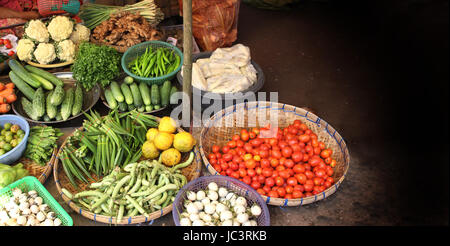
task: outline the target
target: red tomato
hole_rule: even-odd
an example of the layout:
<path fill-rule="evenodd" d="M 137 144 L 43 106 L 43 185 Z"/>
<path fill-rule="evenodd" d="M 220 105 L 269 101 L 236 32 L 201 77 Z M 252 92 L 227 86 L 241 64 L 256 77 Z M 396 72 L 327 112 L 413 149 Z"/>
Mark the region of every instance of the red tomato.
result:
<path fill-rule="evenodd" d="M 250 169 L 254 169 L 256 166 L 256 161 L 252 159 L 248 159 L 250 160 L 246 160 L 245 163 L 246 168 Z"/>
<path fill-rule="evenodd" d="M 217 164 L 217 159 L 213 158 L 215 159 L 211 159 L 209 160 L 210 164 L 214 165 Z"/>
<path fill-rule="evenodd" d="M 293 193 L 294 189 L 293 186 L 287 185 L 285 188 L 287 194 L 289 194 Z"/>
<path fill-rule="evenodd" d="M 225 147 L 222 147 L 222 153 L 226 154 L 226 152 L 227 154 L 230 149 L 228 146 L 223 146 Z"/>
<path fill-rule="evenodd" d="M 231 149 L 236 147 L 236 141 L 232 140 L 228 142 L 227 143 L 227 147 L 229 147 Z"/>
<path fill-rule="evenodd" d="M 7 49 L 11 49 L 13 46 L 12 47 L 11 43 L 6 43 L 5 46 Z"/>
<path fill-rule="evenodd" d="M 310 136 L 306 134 L 303 134 L 298 137 L 298 138 L 300 142 L 306 143 L 310 141 Z"/>
<path fill-rule="evenodd" d="M 234 171 L 238 170 L 239 169 L 239 165 L 237 163 L 231 162 L 229 165 L 230 168 Z"/>
<path fill-rule="evenodd" d="M 277 190 L 278 195 L 282 198 L 284 198 L 286 194 L 286 190 L 282 187 L 279 187 Z"/>
<path fill-rule="evenodd" d="M 220 147 L 216 145 L 213 145 L 212 148 L 212 152 L 214 153 L 218 153 L 220 151 Z"/>
<path fill-rule="evenodd" d="M 324 187 L 327 188 L 331 187 L 332 183 L 331 183 L 327 181 L 324 182 Z"/>
<path fill-rule="evenodd" d="M 332 185 L 334 183 L 334 179 L 331 177 L 327 177 L 326 181 L 331 183 Z"/>
<path fill-rule="evenodd" d="M 262 173 L 262 168 L 259 166 L 258 165 L 255 169 L 255 171 L 257 175 L 261 175 Z"/>
<path fill-rule="evenodd" d="M 272 149 L 271 154 L 271 156 L 277 159 L 280 159 L 282 156 L 281 152 L 278 150 L 276 150 Z"/>
<path fill-rule="evenodd" d="M 214 159 L 216 159 L 216 155 L 214 154 L 209 154 L 208 157 L 209 160 Z"/>
<path fill-rule="evenodd" d="M 319 165 L 322 160 L 321 161 L 320 157 L 316 156 L 313 156 L 313 157 L 309 159 L 308 163 L 313 167 L 317 166 L 318 165 Z"/>
<path fill-rule="evenodd" d="M 240 168 L 239 171 L 239 176 L 242 177 L 246 177 L 247 175 L 247 170 L 244 168 Z"/>
<path fill-rule="evenodd" d="M 288 179 L 290 176 L 288 171 L 286 170 L 281 170 L 283 171 L 279 171 L 279 176 L 283 178 L 284 179 Z"/>
<path fill-rule="evenodd" d="M 264 141 L 258 138 L 256 138 L 251 140 L 250 139 L 250 143 L 253 147 L 257 147 L 260 146 L 263 142 Z"/>
<path fill-rule="evenodd" d="M 232 176 L 230 175 L 234 172 L 230 169 L 226 169 L 225 172 L 227 176 Z"/>
<path fill-rule="evenodd" d="M 264 195 L 267 193 L 262 189 L 260 188 L 256 190 L 260 195 Z"/>
<path fill-rule="evenodd" d="M 335 167 L 336 165 L 336 161 L 333 159 L 330 164 L 331 167 Z"/>
<path fill-rule="evenodd" d="M 247 143 L 245 143 L 243 147 L 246 152 L 248 153 L 252 152 L 253 148 L 251 144 Z"/>
<path fill-rule="evenodd" d="M 289 158 L 292 154 L 293 152 L 291 147 L 287 146 L 283 148 L 282 149 L 282 155 L 287 158 Z"/>
<path fill-rule="evenodd" d="M 303 197 L 303 193 L 301 191 L 295 190 L 294 190 L 292 194 L 292 196 L 294 199 L 298 199 Z"/>
<path fill-rule="evenodd" d="M 260 164 L 261 167 L 263 168 L 267 168 L 271 166 L 270 163 L 271 162 L 267 159 L 261 159 Z"/>
<path fill-rule="evenodd" d="M 325 170 L 323 169 L 319 169 L 315 171 L 315 173 L 316 177 L 323 178 L 326 174 Z"/>
<path fill-rule="evenodd" d="M 278 173 L 278 171 L 276 170 L 274 171 L 273 172 L 272 178 L 273 177 L 274 178 L 278 176 L 279 176 Z"/>
<path fill-rule="evenodd" d="M 267 193 L 271 191 L 271 188 L 269 186 L 265 185 L 265 187 L 264 185 L 262 189 L 266 192 L 264 193 Z"/>
<path fill-rule="evenodd" d="M 313 180 L 315 186 L 319 186 L 323 184 L 324 180 L 323 178 L 315 177 Z"/>
<path fill-rule="evenodd" d="M 249 138 L 252 139 L 256 138 L 256 134 L 253 132 L 249 132 Z"/>
<path fill-rule="evenodd" d="M 287 159 L 284 164 L 285 167 L 289 168 L 293 168 L 295 164 L 293 160 L 291 159 Z"/>
<path fill-rule="evenodd" d="M 291 177 L 286 180 L 287 185 L 292 186 L 298 185 L 297 184 L 297 179 L 293 177 Z"/>
<path fill-rule="evenodd" d="M 301 191 L 299 192 L 304 192 L 304 186 L 302 185 L 296 185 L 295 187 L 294 185 L 294 190 Z"/>
<path fill-rule="evenodd" d="M 248 169 L 247 170 L 247 175 L 251 177 L 257 176 L 256 175 L 256 171 L 254 169 L 250 168 Z"/>
<path fill-rule="evenodd" d="M 286 170 L 284 169 L 286 169 L 283 165 L 279 165 L 274 169 L 279 172 Z"/>
<path fill-rule="evenodd" d="M 275 183 L 277 186 L 281 186 L 285 183 L 283 178 L 279 176 L 277 177 L 275 177 Z"/>
<path fill-rule="evenodd" d="M 310 192 L 307 192 L 303 195 L 306 197 L 307 197 L 314 195 Z"/>
<path fill-rule="evenodd" d="M 16 53 L 12 50 L 8 52 L 8 56 L 12 56 Z M 12 49 L 12 46 L 11 47 Z"/>
<path fill-rule="evenodd" d="M 261 187 L 261 184 L 258 182 L 252 182 L 251 185 L 252 188 L 257 189 Z"/>
<path fill-rule="evenodd" d="M 223 162 L 225 163 L 220 164 L 220 167 L 224 170 L 228 169 L 229 168 L 229 164 L 227 162 Z"/>
<path fill-rule="evenodd" d="M 229 154 L 231 153 L 227 153 L 225 154 L 224 154 L 222 158 L 227 162 L 231 161 L 233 159 L 233 155 Z"/>
<path fill-rule="evenodd" d="M 220 166 L 221 165 L 214 165 L 213 167 L 216 171 L 220 173 L 222 170 Z"/>
<path fill-rule="evenodd" d="M 308 153 L 312 153 L 313 151 L 313 147 L 310 145 L 306 145 L 305 147 L 305 151 Z"/>
<path fill-rule="evenodd" d="M 250 185 L 252 183 L 251 179 L 252 178 L 248 176 L 244 176 L 242 179 L 244 180 L 242 181 L 248 185 Z"/>
<path fill-rule="evenodd" d="M 221 159 L 222 158 L 222 154 L 220 153 L 215 153 L 216 157 L 216 159 Z"/>
<path fill-rule="evenodd" d="M 313 190 L 314 186 L 313 184 L 304 184 L 304 187 L 305 191 L 309 192 Z"/>
<path fill-rule="evenodd" d="M 268 191 L 268 195 L 269 197 L 278 198 L 278 193 L 275 191 L 270 191 L 269 193 Z"/>
<path fill-rule="evenodd" d="M 264 176 L 260 175 L 257 176 L 257 181 L 260 183 L 264 183 L 266 178 Z"/>
<path fill-rule="evenodd" d="M 331 153 L 331 149 L 325 149 L 321 151 L 320 156 L 325 159 L 326 158 L 330 157 L 332 152 Z"/>
<path fill-rule="evenodd" d="M 300 144 L 293 144 L 295 145 L 291 145 L 291 147 L 294 153 L 295 152 L 300 152 L 301 154 L 302 146 L 301 148 Z"/>
<path fill-rule="evenodd" d="M 240 136 L 236 134 L 237 135 L 233 135 L 232 139 L 233 141 L 237 141 L 240 140 Z"/>
<path fill-rule="evenodd" d="M 321 151 L 320 147 L 316 146 L 318 147 L 314 147 L 313 150 L 313 151 L 315 155 L 319 155 L 321 152 Z"/>
<path fill-rule="evenodd" d="M 331 168 L 326 170 L 326 175 L 328 176 L 332 176 L 334 174 L 334 170 Z"/>
<path fill-rule="evenodd" d="M 244 141 L 240 140 L 238 140 L 234 141 L 236 142 L 236 147 L 238 148 L 242 148 L 244 145 Z"/>
<path fill-rule="evenodd" d="M 293 171 L 296 173 L 304 173 L 306 170 L 302 164 L 297 164 L 293 167 Z"/>
<path fill-rule="evenodd" d="M 304 166 L 306 170 L 311 170 L 311 165 L 308 163 L 306 163 L 302 166 Z"/>
<path fill-rule="evenodd" d="M 269 162 L 270 160 L 270 165 L 273 167 L 277 167 L 279 164 L 279 162 L 276 158 L 270 157 Z"/>
<path fill-rule="evenodd" d="M 309 160 L 309 156 L 308 155 L 303 153 L 303 162 L 307 162 Z"/>
<path fill-rule="evenodd" d="M 307 178 L 307 179 L 311 179 L 314 178 L 314 173 L 308 170 L 304 172 L 306 173 L 305 174 Z"/>
<path fill-rule="evenodd" d="M 294 125 L 290 125 L 288 129 L 290 134 L 297 135 L 298 131 L 298 127 L 297 129 Z"/>
<path fill-rule="evenodd" d="M 269 143 L 273 148 L 273 146 L 277 146 L 278 144 L 278 140 L 275 138 L 271 138 L 269 139 Z"/>
<path fill-rule="evenodd" d="M 306 183 L 307 179 L 306 175 L 302 173 L 298 173 L 300 174 L 295 174 L 295 176 L 294 176 L 297 180 L 298 183 L 303 185 L 304 184 Z"/>
<path fill-rule="evenodd" d="M 319 141 L 319 148 L 321 149 L 325 149 L 325 144 L 321 141 Z"/>
<path fill-rule="evenodd" d="M 265 158 L 269 157 L 269 151 L 267 150 L 260 149 L 259 152 L 259 154 L 261 158 Z"/>
<path fill-rule="evenodd" d="M 271 177 L 273 174 L 273 169 L 271 168 L 263 168 L 262 171 L 262 175 L 266 177 Z"/>
<path fill-rule="evenodd" d="M 293 125 L 295 127 L 298 129 L 299 129 L 301 124 L 302 124 L 301 120 L 294 120 Z"/>
<path fill-rule="evenodd" d="M 324 159 L 325 164 L 329 164 L 327 165 L 331 164 L 332 158 L 330 157 L 328 157 Z"/>
<path fill-rule="evenodd" d="M 300 125 L 300 130 L 305 131 L 309 128 L 308 127 L 306 124 L 302 123 Z"/>

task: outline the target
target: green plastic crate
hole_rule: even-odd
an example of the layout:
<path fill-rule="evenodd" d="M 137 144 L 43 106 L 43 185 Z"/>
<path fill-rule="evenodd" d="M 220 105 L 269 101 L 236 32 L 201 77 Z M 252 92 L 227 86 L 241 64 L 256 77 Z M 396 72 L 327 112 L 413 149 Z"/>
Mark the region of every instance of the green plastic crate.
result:
<path fill-rule="evenodd" d="M 27 192 L 31 190 L 36 190 L 40 197 L 42 197 L 45 204 L 47 204 L 56 215 L 57 218 L 59 218 L 64 226 L 73 226 L 73 220 L 69 215 L 62 207 L 52 196 L 46 189 L 39 181 L 38 179 L 32 176 L 27 176 L 7 186 L 0 190 L 0 208 L 2 208 L 9 200 L 12 196 L 12 190 L 15 188 L 20 188 L 23 192 Z"/>

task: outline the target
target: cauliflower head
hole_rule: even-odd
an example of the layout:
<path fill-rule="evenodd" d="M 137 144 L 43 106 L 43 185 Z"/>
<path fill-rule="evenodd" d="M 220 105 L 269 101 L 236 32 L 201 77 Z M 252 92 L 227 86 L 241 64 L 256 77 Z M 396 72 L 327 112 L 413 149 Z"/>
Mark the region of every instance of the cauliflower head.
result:
<path fill-rule="evenodd" d="M 34 42 L 32 40 L 28 39 L 20 39 L 17 46 L 16 51 L 17 49 L 17 54 L 18 58 L 22 61 L 28 61 L 32 60 L 33 53 L 35 46 Z"/>
<path fill-rule="evenodd" d="M 41 43 L 39 42 L 44 42 L 44 43 L 49 41 L 49 33 L 45 24 L 40 20 L 30 20 L 26 25 L 24 30 L 26 37 L 27 37 L 32 40 Z"/>
<path fill-rule="evenodd" d="M 74 22 L 66 16 L 56 16 L 49 23 L 47 28 L 50 35 L 53 40 L 58 42 L 69 38 L 72 32 L 73 32 Z"/>
<path fill-rule="evenodd" d="M 75 29 L 70 36 L 70 40 L 71 40 L 76 44 L 78 44 L 84 41 L 89 41 L 90 35 L 90 29 L 85 26 L 81 24 L 76 24 L 75 27 Z"/>
<path fill-rule="evenodd" d="M 40 43 L 35 50 L 33 54 L 34 54 L 35 58 L 39 64 L 48 64 L 52 62 L 56 59 L 56 54 L 54 45 L 50 43 Z"/>
<path fill-rule="evenodd" d="M 57 56 L 59 60 L 64 61 L 72 61 L 74 60 L 76 47 L 73 41 L 69 39 L 68 39 L 58 43 L 57 48 Z"/>

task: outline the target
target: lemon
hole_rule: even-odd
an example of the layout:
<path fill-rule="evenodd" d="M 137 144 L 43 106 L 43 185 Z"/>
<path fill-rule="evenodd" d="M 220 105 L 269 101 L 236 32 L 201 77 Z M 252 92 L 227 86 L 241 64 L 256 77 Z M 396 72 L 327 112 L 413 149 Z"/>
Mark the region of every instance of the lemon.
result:
<path fill-rule="evenodd" d="M 162 118 L 161 119 L 159 123 L 158 128 L 158 129 L 160 132 L 175 133 L 176 129 L 176 124 L 175 120 L 170 117 L 166 116 Z"/>
<path fill-rule="evenodd" d="M 155 137 L 153 141 L 157 149 L 158 148 L 160 150 L 165 150 L 169 149 L 172 145 L 174 137 L 173 134 L 172 134 L 165 132 L 159 132 Z"/>
<path fill-rule="evenodd" d="M 155 137 L 158 133 L 158 129 L 156 128 L 151 128 L 147 131 L 146 136 L 146 137 L 148 141 L 153 141 Z"/>
<path fill-rule="evenodd" d="M 161 159 L 162 163 L 168 166 L 173 166 L 179 163 L 181 159 L 181 154 L 178 150 L 174 148 L 171 148 L 166 150 L 161 153 Z"/>
<path fill-rule="evenodd" d="M 191 134 L 187 132 L 180 132 L 176 134 L 174 138 L 173 145 L 176 149 L 182 152 L 187 152 L 191 151 L 194 146 L 196 141 L 195 140 Z"/>
<path fill-rule="evenodd" d="M 147 141 L 143 144 L 142 149 L 142 151 L 144 158 L 149 159 L 154 159 L 158 158 L 160 153 L 156 147 L 153 142 L 149 141 Z"/>

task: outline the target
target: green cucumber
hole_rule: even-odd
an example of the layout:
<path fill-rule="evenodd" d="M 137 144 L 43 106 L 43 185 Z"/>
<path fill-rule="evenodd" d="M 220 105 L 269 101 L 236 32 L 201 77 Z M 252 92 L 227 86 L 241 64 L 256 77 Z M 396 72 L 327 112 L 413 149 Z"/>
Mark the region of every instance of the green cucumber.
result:
<path fill-rule="evenodd" d="M 170 104 L 176 104 L 178 103 L 175 97 L 172 98 L 173 95 L 177 92 L 178 92 L 178 88 L 174 85 L 171 87 L 170 94 Z"/>
<path fill-rule="evenodd" d="M 130 87 L 131 93 L 133 97 L 133 101 L 136 108 L 138 108 L 142 106 L 143 104 L 142 99 L 138 85 L 135 83 L 134 83 L 130 85 Z"/>
<path fill-rule="evenodd" d="M 135 108 L 134 104 L 127 104 L 128 108 L 128 111 L 131 111 L 135 109 Z"/>
<path fill-rule="evenodd" d="M 140 85 L 139 86 L 140 92 L 144 105 L 148 106 L 151 105 L 150 90 L 147 84 L 143 82 L 138 84 Z"/>
<path fill-rule="evenodd" d="M 133 83 L 134 81 L 134 79 L 130 76 L 128 76 L 124 78 L 124 83 L 128 84 L 129 85 Z"/>
<path fill-rule="evenodd" d="M 54 91 L 50 91 L 47 96 L 46 105 L 46 112 L 47 116 L 51 119 L 55 118 L 57 113 L 57 106 L 53 106 L 50 102 L 50 100 Z"/>
<path fill-rule="evenodd" d="M 25 96 L 29 100 L 33 100 L 35 92 L 35 90 L 22 80 L 14 71 L 10 71 L 9 74 L 10 79 L 16 86 Z"/>
<path fill-rule="evenodd" d="M 14 71 L 20 78 L 33 87 L 38 88 L 41 86 L 40 82 L 32 77 L 28 71 L 16 60 L 15 59 L 11 59 L 8 63 L 8 64 L 12 71 Z"/>
<path fill-rule="evenodd" d="M 63 86 L 64 84 L 64 82 L 53 74 L 44 70 L 30 65 L 26 65 L 25 68 L 25 69 L 31 73 L 36 74 L 42 77 L 51 82 L 56 86 Z"/>
<path fill-rule="evenodd" d="M 47 122 L 51 121 L 50 117 L 48 115 L 44 115 L 43 119 L 46 123 Z"/>
<path fill-rule="evenodd" d="M 124 97 L 122 93 L 118 83 L 114 81 L 112 82 L 110 87 L 113 95 L 117 102 L 122 102 L 124 101 Z"/>
<path fill-rule="evenodd" d="M 42 87 L 47 90 L 53 90 L 54 86 L 51 82 L 40 76 L 36 74 L 30 73 L 30 77 L 31 76 L 33 77 L 40 82 Z"/>
<path fill-rule="evenodd" d="M 74 88 L 69 88 L 66 92 L 65 98 L 64 99 L 61 105 L 61 112 L 62 120 L 67 120 L 70 116 L 72 112 L 73 103 L 74 99 Z"/>
<path fill-rule="evenodd" d="M 44 116 L 45 112 L 45 96 L 44 91 L 42 87 L 39 87 L 36 91 L 34 97 L 32 101 L 33 105 L 33 111 L 35 116 L 40 117 Z"/>
<path fill-rule="evenodd" d="M 53 92 L 51 97 L 50 102 L 53 106 L 58 106 L 63 102 L 65 95 L 65 91 L 63 87 L 59 85 L 58 85 Z"/>
<path fill-rule="evenodd" d="M 119 102 L 121 103 L 118 103 L 119 111 L 124 112 L 128 110 L 128 106 L 127 103 L 123 102 Z"/>
<path fill-rule="evenodd" d="M 123 83 L 122 83 L 120 87 L 121 87 L 121 90 L 125 98 L 126 105 L 127 104 L 133 104 L 133 98 L 132 93 L 129 86 L 127 84 Z"/>
<path fill-rule="evenodd" d="M 138 108 L 138 112 L 145 112 L 145 106 L 144 105 Z"/>
<path fill-rule="evenodd" d="M 117 102 L 114 97 L 110 89 L 109 88 L 105 90 L 104 95 L 105 93 L 105 98 L 109 107 L 112 109 L 115 109 L 117 106 Z M 120 103 L 125 103 L 123 102 L 122 102 Z"/>
<path fill-rule="evenodd" d="M 161 106 L 159 105 L 154 105 L 154 110 L 157 110 L 161 108 Z"/>
<path fill-rule="evenodd" d="M 34 120 L 38 120 L 39 117 L 38 117 L 34 114 L 33 105 L 26 97 L 22 97 L 21 99 L 22 107 L 25 112 L 30 118 Z"/>
<path fill-rule="evenodd" d="M 148 105 L 146 106 L 145 107 L 145 112 L 151 112 L 153 110 L 153 106 L 152 105 Z"/>
<path fill-rule="evenodd" d="M 83 103 L 83 92 L 81 84 L 77 84 L 76 87 L 74 97 L 74 101 L 72 109 L 72 116 L 78 115 L 81 112 Z"/>
<path fill-rule="evenodd" d="M 158 85 L 154 84 L 151 87 L 151 99 L 152 105 L 158 105 L 160 102 L 160 94 Z"/>
<path fill-rule="evenodd" d="M 164 107 L 168 105 L 170 101 L 170 91 L 172 86 L 170 81 L 165 81 L 160 89 L 161 101 L 161 106 Z"/>
<path fill-rule="evenodd" d="M 56 120 L 59 121 L 63 120 L 62 119 L 61 111 L 59 110 L 56 116 Z"/>

